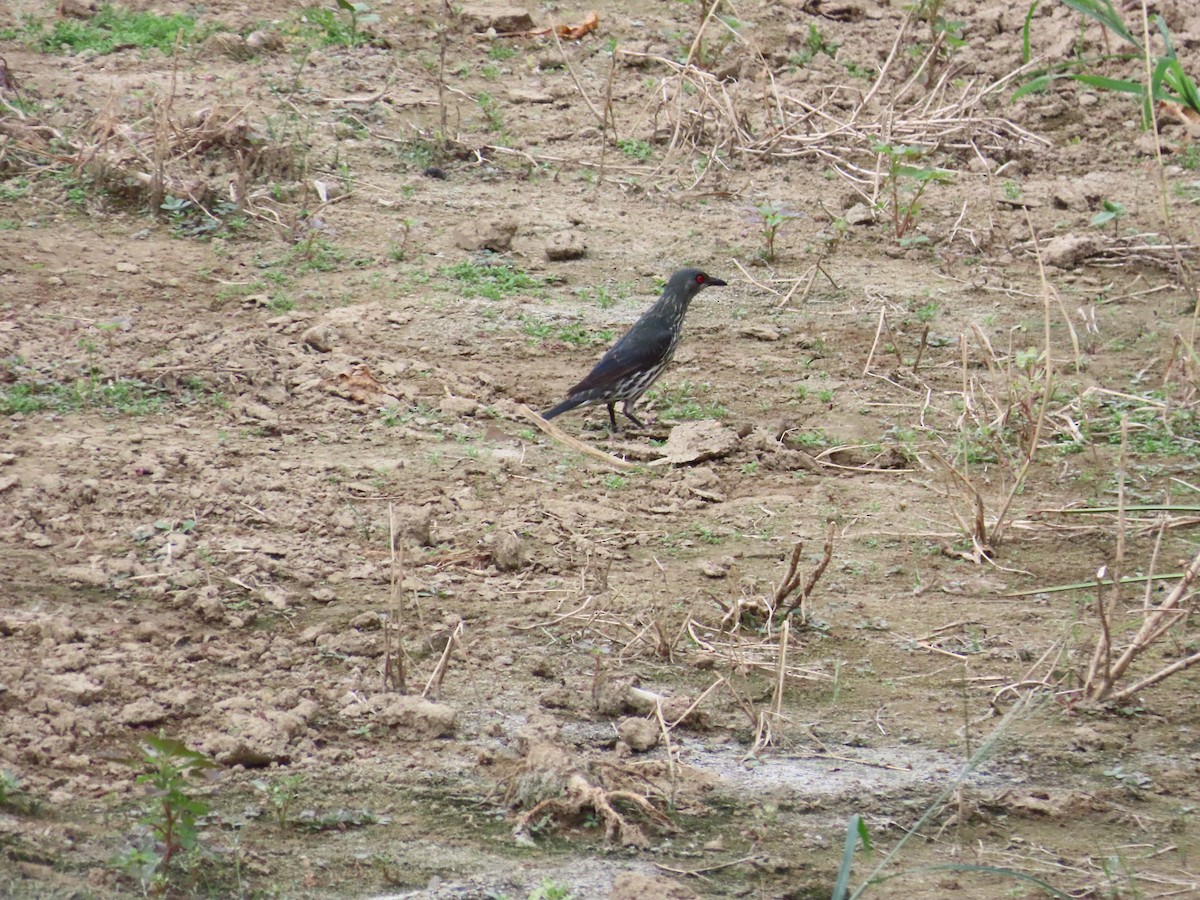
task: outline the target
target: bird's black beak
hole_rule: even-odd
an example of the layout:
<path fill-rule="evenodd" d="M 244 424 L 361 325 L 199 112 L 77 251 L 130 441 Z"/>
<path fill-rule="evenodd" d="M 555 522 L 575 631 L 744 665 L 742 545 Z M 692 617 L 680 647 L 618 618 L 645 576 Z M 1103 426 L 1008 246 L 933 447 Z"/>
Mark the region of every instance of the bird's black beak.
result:
<path fill-rule="evenodd" d="M 727 282 L 719 278 L 709 276 L 705 284 L 707 286 L 727 286 Z"/>

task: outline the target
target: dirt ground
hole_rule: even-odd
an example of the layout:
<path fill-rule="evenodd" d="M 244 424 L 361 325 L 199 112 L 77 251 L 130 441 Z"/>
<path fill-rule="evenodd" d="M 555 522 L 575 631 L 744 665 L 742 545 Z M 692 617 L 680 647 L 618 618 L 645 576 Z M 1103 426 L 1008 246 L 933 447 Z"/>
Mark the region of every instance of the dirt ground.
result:
<path fill-rule="evenodd" d="M 47 3 L 17 0 L 0 10 L 0 410 L 0 895 L 18 897 L 810 898 L 832 895 L 851 816 L 861 815 L 873 851 L 858 850 L 850 883 L 880 897 L 1200 897 L 1200 716 L 1194 670 L 1105 703 L 1084 696 L 1099 627 L 1096 579 L 1183 572 L 1195 554 L 1200 455 L 1192 254 L 1200 233 L 1200 157 L 1185 125 L 1161 109 L 1160 143 L 1141 126 L 1137 98 L 1064 79 L 1018 99 L 1027 4 L 945 1 L 940 32 L 903 2 L 723 2 L 703 27 L 700 3 L 613 0 L 583 37 L 496 33 L 584 23 L 589 6 L 532 5 L 530 26 L 508 8 L 379 2 L 352 33 L 336 7 L 305 15 L 291 2 L 136 3 L 129 9 L 188 14 L 213 35 L 183 41 L 176 56 L 133 47 L 53 53 L 30 38 L 59 19 Z M 683 264 L 729 281 L 698 296 L 674 364 L 644 401 L 648 427 L 609 435 L 603 407 L 556 418 L 563 441 L 524 413 L 555 405 Z M 217 763 L 182 782 L 201 807 L 195 842 L 163 868 L 144 741 L 161 734 Z M 1044 0 L 1028 23 L 1035 68 L 1121 49 L 1063 4 Z M 1117 690 L 1197 652 L 1200 636 L 1184 614 L 1117 684 Z M 1119 648 L 1179 581 L 1129 584 L 1109 626 Z M 1200 19 L 1160 3 L 1185 71 L 1200 73 Z M 1095 71 L 1139 78 L 1137 60 Z"/>

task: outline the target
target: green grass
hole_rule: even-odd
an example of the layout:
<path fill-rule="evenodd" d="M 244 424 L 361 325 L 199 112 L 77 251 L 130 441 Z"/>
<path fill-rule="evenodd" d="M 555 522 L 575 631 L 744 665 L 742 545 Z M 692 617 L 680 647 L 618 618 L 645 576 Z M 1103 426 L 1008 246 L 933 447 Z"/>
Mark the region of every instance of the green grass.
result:
<path fill-rule="evenodd" d="M 651 145 L 647 142 L 643 140 L 627 139 L 618 139 L 617 145 L 621 152 L 632 159 L 639 161 L 647 161 L 652 155 L 653 151 Z"/>
<path fill-rule="evenodd" d="M 507 265 L 493 266 L 483 265 L 470 260 L 439 268 L 438 273 L 456 282 L 461 296 L 472 297 L 481 296 L 491 300 L 499 300 L 507 296 L 537 289 L 543 286 L 544 282 L 536 277 Z"/>
<path fill-rule="evenodd" d="M 307 44 L 318 47 L 329 46 L 356 47 L 368 43 L 372 40 L 372 36 L 355 27 L 351 17 L 341 14 L 332 4 L 329 8 L 315 7 L 304 9 L 292 31 L 294 35 Z"/>
<path fill-rule="evenodd" d="M 651 392 L 650 397 L 654 398 L 661 418 L 690 421 L 710 419 L 724 419 L 728 417 L 728 412 L 722 405 L 707 398 L 711 388 L 706 384 L 695 384 L 689 381 L 684 381 L 679 385 L 656 392 Z"/>
<path fill-rule="evenodd" d="M 190 47 L 215 31 L 215 27 L 200 28 L 193 17 L 184 14 L 158 15 L 147 12 L 136 12 L 112 5 L 104 5 L 96 15 L 87 20 L 57 19 L 48 29 L 44 22 L 29 19 L 20 36 L 36 50 L 45 53 L 77 53 L 91 51 L 101 55 L 128 48 L 153 49 L 168 55 L 173 54 L 179 34 L 181 47 Z"/>
<path fill-rule="evenodd" d="M 557 339 L 578 347 L 585 347 L 609 344 L 615 336 L 615 331 L 608 329 L 592 331 L 578 321 L 561 326 L 529 316 L 521 316 L 521 330 L 537 342 L 549 339 Z"/>
<path fill-rule="evenodd" d="M 56 379 L 45 377 L 21 367 L 20 378 L 11 383 L 0 385 L 0 415 L 28 414 L 42 412 L 69 413 L 91 411 L 122 415 L 149 415 L 161 413 L 172 407 L 188 406 L 203 402 L 224 406 L 222 394 L 211 391 L 199 380 L 189 381 L 175 395 L 163 388 L 138 379 L 103 376 L 95 372 L 78 378 Z M 11 372 L 12 368 L 4 361 L 0 361 L 0 372 Z"/>

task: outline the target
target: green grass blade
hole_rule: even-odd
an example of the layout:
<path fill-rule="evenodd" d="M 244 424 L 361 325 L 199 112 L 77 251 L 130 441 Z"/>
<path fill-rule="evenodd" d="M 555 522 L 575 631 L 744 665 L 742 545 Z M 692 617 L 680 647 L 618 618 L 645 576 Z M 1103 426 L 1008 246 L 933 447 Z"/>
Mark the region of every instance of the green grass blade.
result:
<path fill-rule="evenodd" d="M 1145 95 L 1145 86 L 1140 82 L 1094 75 L 1081 74 L 1067 76 L 1072 79 L 1087 85 L 1101 89 L 1128 93 L 1140 96 Z"/>
<path fill-rule="evenodd" d="M 857 814 L 853 814 L 848 821 L 842 859 L 834 886 L 831 900 L 845 900 L 847 893 L 856 846 L 860 838 L 869 852 L 870 846 L 869 838 L 864 820 Z"/>
<path fill-rule="evenodd" d="M 1032 79 L 1013 92 L 1009 99 L 1009 102 L 1014 102 L 1031 93 L 1040 93 L 1045 91 L 1048 87 L 1058 76 L 1052 75 L 1042 75 Z"/>
<path fill-rule="evenodd" d="M 1124 40 L 1141 50 L 1141 44 L 1128 29 L 1120 15 L 1114 8 L 1109 0 L 1061 0 L 1065 5 L 1087 17 L 1092 19 L 1112 31 Z"/>
<path fill-rule="evenodd" d="M 1027 12 L 1024 21 L 1022 36 L 1022 60 L 1023 64 L 1027 64 L 1031 58 L 1031 22 L 1036 10 L 1039 6 L 1040 0 L 1034 0 Z"/>

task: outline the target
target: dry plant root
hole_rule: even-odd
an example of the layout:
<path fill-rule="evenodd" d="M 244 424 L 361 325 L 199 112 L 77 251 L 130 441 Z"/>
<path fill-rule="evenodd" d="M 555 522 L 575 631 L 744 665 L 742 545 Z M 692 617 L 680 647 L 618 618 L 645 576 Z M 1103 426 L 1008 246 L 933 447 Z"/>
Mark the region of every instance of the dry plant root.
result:
<path fill-rule="evenodd" d="M 630 821 L 615 808 L 617 801 L 631 804 L 662 828 L 671 828 L 671 822 L 641 795 L 630 791 L 620 790 L 609 791 L 590 783 L 582 773 L 575 772 L 568 777 L 563 797 L 543 800 L 522 815 L 513 831 L 514 838 L 523 843 L 532 843 L 531 828 L 534 823 L 546 816 L 554 818 L 579 818 L 588 810 L 593 811 L 604 823 L 606 841 L 610 843 L 616 839 L 622 846 L 649 847 L 649 840 L 641 827 Z"/>

